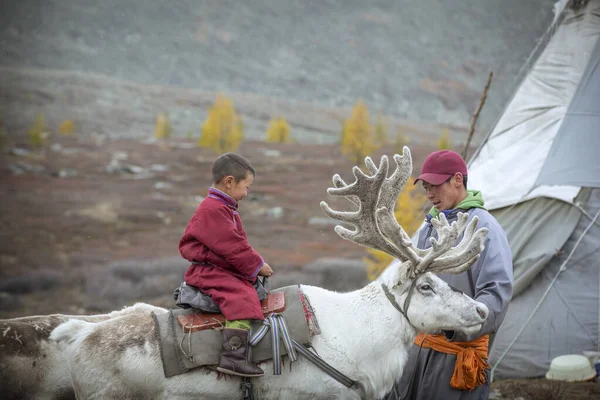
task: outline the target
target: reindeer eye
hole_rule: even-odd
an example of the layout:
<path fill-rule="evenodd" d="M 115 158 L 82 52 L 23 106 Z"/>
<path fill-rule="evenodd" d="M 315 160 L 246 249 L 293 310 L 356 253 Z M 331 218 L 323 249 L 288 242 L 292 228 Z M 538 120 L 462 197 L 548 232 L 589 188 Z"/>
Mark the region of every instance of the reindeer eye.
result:
<path fill-rule="evenodd" d="M 424 284 L 420 285 L 420 290 L 425 291 L 432 291 L 432 289 L 430 285 L 428 284 Z"/>

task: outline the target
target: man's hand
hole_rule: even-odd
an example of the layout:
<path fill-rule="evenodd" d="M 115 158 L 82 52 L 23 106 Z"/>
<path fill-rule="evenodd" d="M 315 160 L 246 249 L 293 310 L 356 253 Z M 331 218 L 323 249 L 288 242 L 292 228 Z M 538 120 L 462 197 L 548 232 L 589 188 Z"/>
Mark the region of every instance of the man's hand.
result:
<path fill-rule="evenodd" d="M 259 277 L 260 276 L 270 277 L 273 273 L 273 271 L 271 267 L 265 261 L 258 273 Z"/>

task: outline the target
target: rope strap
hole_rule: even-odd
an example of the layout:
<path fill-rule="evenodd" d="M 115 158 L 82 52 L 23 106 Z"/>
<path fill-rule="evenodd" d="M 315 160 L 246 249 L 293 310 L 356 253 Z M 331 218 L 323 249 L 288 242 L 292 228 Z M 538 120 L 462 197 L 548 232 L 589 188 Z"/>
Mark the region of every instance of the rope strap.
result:
<path fill-rule="evenodd" d="M 324 361 L 320 356 L 292 338 L 289 331 L 283 315 L 273 313 L 263 321 L 263 325 L 250 339 L 250 345 L 254 346 L 260 342 L 271 329 L 274 375 L 281 375 L 281 354 L 279 348 L 279 338 L 283 341 L 291 361 L 292 362 L 297 360 L 299 354 L 305 357 L 312 363 L 324 372 L 345 386 L 358 392 L 364 399 L 364 391 L 358 382 L 351 379 Z"/>
<path fill-rule="evenodd" d="M 316 366 L 320 369 L 345 386 L 349 388 L 354 389 L 360 391 L 358 382 L 351 379 L 327 363 L 317 354 L 311 351 L 307 348 L 292 338 L 294 346 L 298 353 L 305 357 Z"/>
<path fill-rule="evenodd" d="M 277 313 L 273 313 L 263 321 L 263 325 L 251 338 L 249 343 L 252 347 L 260 342 L 270 329 L 271 331 L 273 362 L 273 375 L 281 375 L 281 363 L 280 340 L 282 340 L 291 362 L 297 361 L 298 357 L 293 345 L 291 336 L 285 320 L 283 316 Z"/>

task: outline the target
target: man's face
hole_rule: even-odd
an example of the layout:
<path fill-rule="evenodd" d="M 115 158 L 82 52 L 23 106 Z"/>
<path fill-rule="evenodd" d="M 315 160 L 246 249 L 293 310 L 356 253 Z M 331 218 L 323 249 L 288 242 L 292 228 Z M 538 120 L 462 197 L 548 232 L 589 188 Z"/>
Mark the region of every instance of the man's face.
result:
<path fill-rule="evenodd" d="M 434 207 L 439 211 L 450 210 L 455 208 L 463 199 L 463 193 L 462 189 L 463 185 L 462 176 L 459 172 L 440 185 L 433 185 L 427 182 L 423 181 L 422 184 L 428 198 Z"/>

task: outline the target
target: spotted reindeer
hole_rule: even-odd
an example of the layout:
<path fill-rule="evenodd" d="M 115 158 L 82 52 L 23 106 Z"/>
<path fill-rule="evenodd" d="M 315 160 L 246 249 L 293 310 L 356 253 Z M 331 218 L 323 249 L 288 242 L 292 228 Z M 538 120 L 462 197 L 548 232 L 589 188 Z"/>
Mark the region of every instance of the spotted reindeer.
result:
<path fill-rule="evenodd" d="M 46 400 L 75 400 L 75 393 L 72 386 L 67 357 L 64 351 L 65 344 L 49 340 L 50 332 L 59 325 L 70 320 L 81 320 L 91 322 L 105 321 L 111 318 L 142 312 L 165 312 L 167 310 L 141 303 L 107 314 L 89 315 L 71 315 L 57 314 L 25 317 L 0 320 L 0 394 L 0 398 L 7 400 L 23 400 L 27 399 Z"/>

